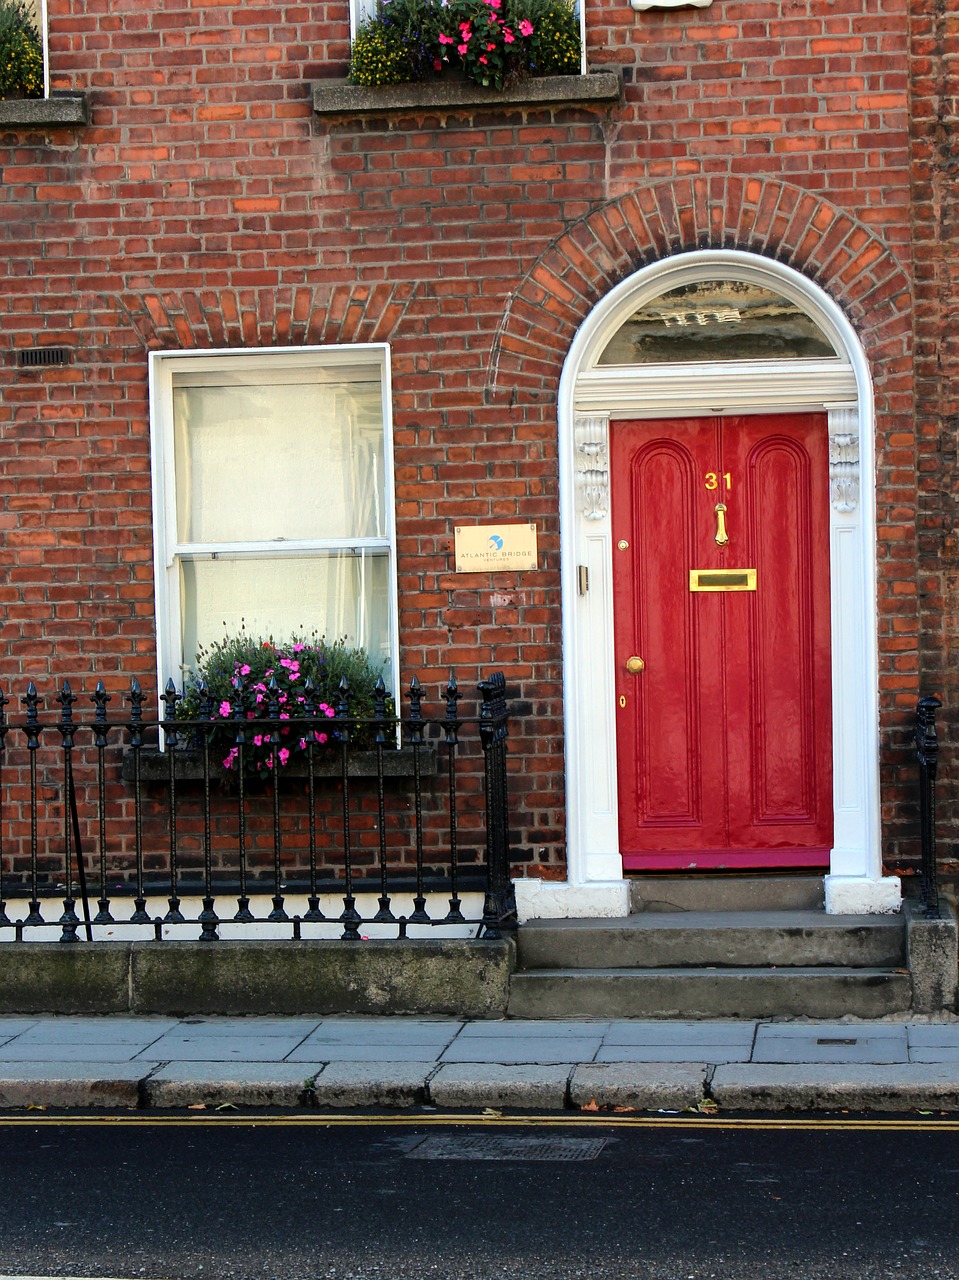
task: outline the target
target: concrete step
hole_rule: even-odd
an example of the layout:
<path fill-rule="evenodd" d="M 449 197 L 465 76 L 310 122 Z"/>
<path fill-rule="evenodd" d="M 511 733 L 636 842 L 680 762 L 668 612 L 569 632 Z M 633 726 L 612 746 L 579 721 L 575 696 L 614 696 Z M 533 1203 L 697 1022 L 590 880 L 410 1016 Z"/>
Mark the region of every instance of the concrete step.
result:
<path fill-rule="evenodd" d="M 807 967 L 894 968 L 906 965 L 905 923 L 901 916 L 830 916 L 819 910 L 768 912 L 645 912 L 621 919 L 539 920 L 524 924 L 518 934 L 519 969 L 643 969 L 707 967 Z"/>
<path fill-rule="evenodd" d="M 760 1018 L 782 1016 L 835 1019 L 853 1012 L 859 1017 L 871 1018 L 906 1012 L 910 1009 L 911 983 L 909 973 L 885 968 L 850 969 L 821 966 L 812 968 L 705 968 L 628 970 L 604 969 L 578 970 L 535 970 L 512 975 L 508 1016 L 516 1018 Z"/>
<path fill-rule="evenodd" d="M 639 876 L 630 878 L 630 912 L 815 910 L 824 908 L 823 875 L 781 875 L 769 874 L 762 876 L 687 874 L 680 876 Z"/>

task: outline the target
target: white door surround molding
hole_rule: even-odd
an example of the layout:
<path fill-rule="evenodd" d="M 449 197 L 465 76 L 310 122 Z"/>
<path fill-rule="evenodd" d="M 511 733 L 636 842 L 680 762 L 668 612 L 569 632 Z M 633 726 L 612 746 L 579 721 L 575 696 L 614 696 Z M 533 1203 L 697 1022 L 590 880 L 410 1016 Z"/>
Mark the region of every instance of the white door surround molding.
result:
<path fill-rule="evenodd" d="M 827 911 L 834 913 L 896 912 L 902 897 L 898 878 L 882 876 L 880 839 L 874 420 L 871 378 L 861 343 L 841 310 L 825 292 L 794 269 L 760 255 L 736 250 L 701 250 L 666 259 L 639 270 L 610 292 L 585 320 L 571 346 L 560 383 L 558 400 L 567 818 L 567 881 L 516 880 L 520 918 L 625 915 L 628 911 L 628 883 L 623 876 L 618 836 L 609 475 L 610 420 L 789 411 L 826 412 L 829 432 L 834 844 L 825 883 Z M 674 365 L 598 366 L 597 359 L 614 333 L 638 307 L 671 289 L 708 279 L 732 279 L 765 286 L 794 302 L 818 324 L 839 354 L 835 360 L 774 360 Z"/>

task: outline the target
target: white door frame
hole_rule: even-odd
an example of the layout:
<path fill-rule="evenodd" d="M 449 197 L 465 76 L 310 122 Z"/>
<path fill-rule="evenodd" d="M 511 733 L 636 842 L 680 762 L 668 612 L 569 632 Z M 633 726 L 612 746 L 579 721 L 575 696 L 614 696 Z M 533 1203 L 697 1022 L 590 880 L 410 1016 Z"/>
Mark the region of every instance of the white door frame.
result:
<path fill-rule="evenodd" d="M 826 412 L 829 432 L 834 845 L 825 882 L 827 911 L 838 914 L 898 911 L 902 895 L 898 878 L 882 876 L 880 840 L 874 413 L 871 376 L 859 338 L 839 307 L 824 291 L 792 268 L 762 256 L 738 250 L 705 250 L 682 254 L 642 268 L 610 292 L 585 320 L 572 343 L 562 374 L 558 397 L 567 821 L 567 881 L 554 883 L 530 879 L 516 881 L 520 919 L 555 916 L 620 916 L 628 912 L 628 884 L 623 875 L 618 834 L 612 594 L 612 542 L 609 509 L 609 421 L 618 418 L 660 418 L 776 411 Z M 643 304 L 677 286 L 710 279 L 734 279 L 765 286 L 792 300 L 818 324 L 839 354 L 836 359 L 725 362 L 696 365 L 597 366 L 598 357 L 613 334 Z"/>

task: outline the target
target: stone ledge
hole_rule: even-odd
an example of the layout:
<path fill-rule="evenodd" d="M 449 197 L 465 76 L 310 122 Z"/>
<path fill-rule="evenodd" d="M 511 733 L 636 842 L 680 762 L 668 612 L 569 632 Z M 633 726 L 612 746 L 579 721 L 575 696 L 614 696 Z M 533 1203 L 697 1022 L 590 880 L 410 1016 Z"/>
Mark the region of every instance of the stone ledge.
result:
<path fill-rule="evenodd" d="M 100 942 L 66 947 L 58 942 L 8 943 L 0 947 L 0 1013 L 122 1014 L 312 1015 L 349 1014 L 440 1016 L 499 1019 L 505 1017 L 510 975 L 515 966 L 515 943 L 508 939 L 419 939 L 348 942 L 337 940 L 234 940 L 210 942 Z M 3 1098 L 3 1073 L 0 1069 L 0 1106 Z"/>
<path fill-rule="evenodd" d="M 80 93 L 69 93 L 42 99 L 26 99 L 0 100 L 0 127 L 43 127 L 73 125 L 86 125 L 88 121 L 88 106 L 86 94 Z"/>
<path fill-rule="evenodd" d="M 471 82 L 440 80 L 374 88 L 360 87 L 341 80 L 315 83 L 313 90 L 313 110 L 316 115 L 329 116 L 369 115 L 407 111 L 453 112 L 465 107 L 505 110 L 546 105 L 564 106 L 618 103 L 622 93 L 621 77 L 615 72 L 597 72 L 576 76 L 557 76 L 530 78 L 502 91 L 488 89 Z"/>

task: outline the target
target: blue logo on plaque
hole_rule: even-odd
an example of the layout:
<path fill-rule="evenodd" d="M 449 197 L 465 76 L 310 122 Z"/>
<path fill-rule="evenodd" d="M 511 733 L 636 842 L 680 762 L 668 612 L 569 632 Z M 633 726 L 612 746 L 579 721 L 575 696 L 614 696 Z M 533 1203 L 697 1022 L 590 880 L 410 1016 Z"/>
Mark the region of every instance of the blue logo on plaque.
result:
<path fill-rule="evenodd" d="M 496 534 L 492 534 L 489 539 L 489 546 L 494 550 L 501 551 L 504 545 L 503 538 Z"/>

